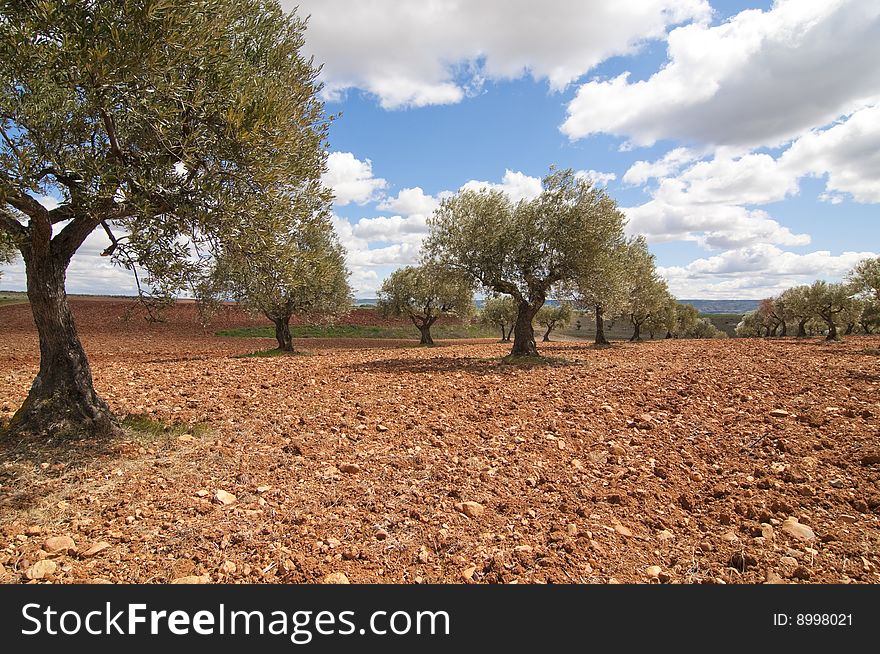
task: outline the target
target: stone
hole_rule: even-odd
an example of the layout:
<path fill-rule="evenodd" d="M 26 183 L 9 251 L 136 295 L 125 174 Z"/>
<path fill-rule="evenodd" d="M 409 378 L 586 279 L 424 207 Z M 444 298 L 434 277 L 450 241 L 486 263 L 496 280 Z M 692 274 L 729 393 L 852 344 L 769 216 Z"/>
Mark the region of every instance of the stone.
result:
<path fill-rule="evenodd" d="M 202 585 L 211 583 L 210 575 L 189 575 L 172 580 L 170 584 L 195 585 Z"/>
<path fill-rule="evenodd" d="M 477 502 L 471 501 L 459 503 L 455 505 L 456 510 L 471 518 L 476 518 L 480 516 L 484 513 L 485 509 L 483 505 Z"/>
<path fill-rule="evenodd" d="M 82 556 L 88 558 L 94 556 L 99 553 L 111 547 L 110 543 L 105 541 L 101 541 L 94 544 L 82 553 Z"/>
<path fill-rule="evenodd" d="M 342 472 L 348 474 L 354 474 L 359 473 L 361 469 L 358 464 L 348 463 L 343 463 L 338 465 L 338 469 Z"/>
<path fill-rule="evenodd" d="M 256 492 L 261 494 L 269 491 L 273 487 L 266 485 L 261 485 L 263 486 L 259 486 L 256 488 Z"/>
<path fill-rule="evenodd" d="M 838 519 L 842 522 L 848 524 L 852 524 L 858 521 L 858 517 L 846 514 L 841 514 Z"/>
<path fill-rule="evenodd" d="M 649 578 L 655 579 L 659 578 L 659 577 L 662 572 L 662 567 L 655 565 L 650 566 L 646 569 L 646 573 Z"/>
<path fill-rule="evenodd" d="M 614 525 L 614 531 L 619 534 L 627 538 L 632 538 L 633 534 L 631 530 L 623 525 L 618 523 Z"/>
<path fill-rule="evenodd" d="M 662 542 L 669 541 L 674 539 L 674 535 L 670 530 L 664 529 L 659 532 L 657 536 L 658 540 Z"/>
<path fill-rule="evenodd" d="M 729 531 L 721 535 L 720 539 L 727 543 L 733 543 L 739 540 L 738 536 L 732 531 Z"/>
<path fill-rule="evenodd" d="M 214 498 L 220 504 L 226 506 L 236 503 L 237 497 L 231 493 L 221 489 L 216 491 Z"/>
<path fill-rule="evenodd" d="M 323 584 L 348 585 L 351 583 L 350 582 L 345 574 L 341 572 L 333 572 L 328 574 L 323 578 L 322 582 Z"/>
<path fill-rule="evenodd" d="M 614 443 L 609 446 L 609 450 L 613 455 L 618 456 L 626 456 L 626 449 L 622 446 L 616 443 Z"/>
<path fill-rule="evenodd" d="M 777 417 L 781 418 L 790 415 L 787 411 L 780 409 L 774 409 L 769 412 L 770 417 Z"/>
<path fill-rule="evenodd" d="M 220 569 L 223 573 L 228 575 L 233 574 L 237 571 L 237 566 L 234 562 L 227 560 L 221 565 Z"/>
<path fill-rule="evenodd" d="M 767 570 L 764 583 L 769 585 L 780 584 L 786 584 L 785 580 L 777 573 L 771 570 Z"/>
<path fill-rule="evenodd" d="M 49 575 L 54 574 L 57 568 L 57 564 L 51 560 L 42 560 L 35 563 L 26 570 L 26 575 L 28 579 L 35 580 L 42 579 Z"/>
<path fill-rule="evenodd" d="M 774 536 L 774 531 L 773 526 L 767 523 L 763 523 L 760 528 L 761 536 L 767 540 L 772 540 Z"/>
<path fill-rule="evenodd" d="M 863 456 L 861 460 L 862 465 L 868 466 L 878 464 L 880 464 L 880 453 L 876 453 Z"/>
<path fill-rule="evenodd" d="M 206 497 L 210 494 L 207 490 L 201 489 L 197 491 L 196 491 L 195 495 L 202 498 Z"/>
<path fill-rule="evenodd" d="M 76 550 L 76 545 L 74 540 L 70 537 L 65 535 L 66 536 L 57 536 L 46 539 L 43 547 L 49 554 L 65 554 L 70 552 Z"/>
<path fill-rule="evenodd" d="M 794 517 L 789 517 L 783 522 L 781 527 L 782 531 L 802 541 L 809 542 L 816 539 L 815 534 L 811 528 L 798 522 L 798 520 Z"/>
<path fill-rule="evenodd" d="M 476 566 L 470 566 L 462 570 L 461 574 L 462 578 L 466 581 L 471 581 L 476 570 Z"/>
<path fill-rule="evenodd" d="M 376 428 L 378 432 L 386 432 L 388 431 L 388 427 L 384 425 L 380 424 L 378 424 Z"/>

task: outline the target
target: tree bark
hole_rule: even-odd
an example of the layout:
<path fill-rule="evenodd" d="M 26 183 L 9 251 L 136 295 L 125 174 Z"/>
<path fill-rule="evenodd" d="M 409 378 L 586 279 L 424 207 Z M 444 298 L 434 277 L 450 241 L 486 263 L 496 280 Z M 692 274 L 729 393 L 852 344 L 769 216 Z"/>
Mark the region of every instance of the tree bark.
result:
<path fill-rule="evenodd" d="M 782 337 L 786 337 L 787 335 L 787 326 L 786 322 L 782 321 L 780 323 L 780 336 Z"/>
<path fill-rule="evenodd" d="M 805 326 L 809 319 L 808 318 L 804 318 L 798 321 L 798 328 L 796 336 L 799 337 L 807 337 L 807 333 L 805 327 Z"/>
<path fill-rule="evenodd" d="M 543 336 L 542 341 L 543 342 L 550 342 L 550 340 L 549 336 L 552 331 L 554 324 L 551 323 L 547 328 L 547 329 Z"/>
<path fill-rule="evenodd" d="M 275 326 L 275 334 L 278 345 L 277 349 L 281 351 L 292 352 L 294 351 L 292 340 L 292 337 L 289 326 L 290 316 L 278 318 L 273 319 Z"/>
<path fill-rule="evenodd" d="M 851 335 L 853 332 L 855 327 L 855 323 L 851 323 L 847 324 L 846 329 L 844 333 L 844 335 Z"/>
<path fill-rule="evenodd" d="M 828 333 L 826 337 L 826 341 L 837 341 L 841 340 L 837 330 L 836 324 L 833 320 L 825 319 L 827 325 L 829 329 Z"/>
<path fill-rule="evenodd" d="M 516 322 L 513 329 L 514 339 L 511 356 L 539 356 L 534 336 L 533 319 L 543 302 L 536 306 L 524 300 L 520 300 Z"/>
<path fill-rule="evenodd" d="M 608 345 L 610 344 L 605 335 L 604 328 L 604 323 L 603 310 L 601 306 L 597 305 L 595 307 L 596 333 L 594 344 L 599 345 Z"/>
<path fill-rule="evenodd" d="M 434 343 L 430 331 L 431 326 L 432 325 L 428 324 L 418 326 L 421 336 L 420 345 L 433 345 Z"/>
<path fill-rule="evenodd" d="M 52 244 L 39 254 L 35 254 L 29 244 L 21 248 L 26 270 L 27 292 L 39 338 L 40 352 L 40 368 L 24 403 L 14 415 L 9 425 L 9 432 L 60 437 L 93 436 L 107 436 L 118 432 L 119 428 L 108 406 L 95 392 L 90 367 L 78 335 L 65 291 L 66 270 L 71 257 L 55 250 Z"/>

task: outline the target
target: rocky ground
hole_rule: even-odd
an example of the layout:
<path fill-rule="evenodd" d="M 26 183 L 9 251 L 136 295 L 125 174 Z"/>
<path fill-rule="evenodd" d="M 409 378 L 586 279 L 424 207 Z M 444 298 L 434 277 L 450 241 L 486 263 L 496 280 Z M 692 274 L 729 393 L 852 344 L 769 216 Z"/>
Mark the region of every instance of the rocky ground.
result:
<path fill-rule="evenodd" d="M 597 350 L 579 342 L 544 344 L 551 365 L 509 366 L 500 361 L 508 346 L 490 342 L 448 342 L 430 349 L 403 342 L 301 341 L 302 356 L 234 359 L 234 355 L 272 346 L 271 340 L 219 338 L 197 326 L 194 307 L 179 307 L 162 326 L 120 319 L 121 303 L 79 301 L 75 305 L 98 389 L 119 415 L 135 414 L 176 426 L 172 429 L 134 432 L 122 440 L 28 447 L 7 441 L 0 445 L 0 582 L 314 582 L 346 579 L 354 583 L 633 583 L 879 582 L 880 565 L 880 337 L 853 337 L 832 346 L 816 340 L 659 341 Z M 38 365 L 37 343 L 25 304 L 0 308 L 0 422 L 7 420 L 24 396 Z M 246 323 L 248 319 L 231 310 L 218 318 L 221 326 Z"/>

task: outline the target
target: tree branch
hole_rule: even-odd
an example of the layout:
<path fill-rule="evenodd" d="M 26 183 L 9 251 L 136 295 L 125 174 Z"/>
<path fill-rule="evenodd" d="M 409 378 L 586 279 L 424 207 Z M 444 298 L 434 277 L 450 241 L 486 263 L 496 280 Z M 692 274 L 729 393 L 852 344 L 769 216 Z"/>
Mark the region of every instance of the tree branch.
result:
<path fill-rule="evenodd" d="M 14 237 L 20 238 L 25 236 L 27 232 L 26 228 L 4 207 L 0 207 L 0 229 L 13 236 Z"/>

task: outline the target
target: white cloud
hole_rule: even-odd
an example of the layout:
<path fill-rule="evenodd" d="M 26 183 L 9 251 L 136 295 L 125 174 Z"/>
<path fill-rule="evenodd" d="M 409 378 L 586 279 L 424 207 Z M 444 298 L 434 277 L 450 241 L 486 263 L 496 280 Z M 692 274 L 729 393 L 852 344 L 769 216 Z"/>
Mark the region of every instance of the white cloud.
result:
<path fill-rule="evenodd" d="M 575 173 L 575 177 L 579 179 L 584 179 L 589 181 L 598 186 L 608 186 L 606 185 L 617 178 L 616 174 L 611 172 L 602 172 L 589 169 L 591 170 L 580 170 Z"/>
<path fill-rule="evenodd" d="M 449 193 L 442 193 L 436 198 L 425 193 L 422 188 L 418 187 L 402 189 L 396 197 L 386 199 L 377 205 L 377 209 L 385 211 L 399 212 L 406 215 L 419 214 L 427 216 L 431 214 L 439 205 L 439 200 Z"/>
<path fill-rule="evenodd" d="M 349 0 L 283 0 L 287 10 L 298 4 L 300 16 L 310 15 L 306 47 L 324 67 L 322 75 L 326 97 L 338 100 L 347 89 L 358 88 L 376 95 L 384 108 L 456 103 L 485 80 L 515 79 L 528 74 L 537 80 L 547 79 L 553 90 L 561 90 L 609 57 L 634 53 L 648 40 L 664 38 L 670 26 L 693 20 L 707 20 L 711 12 L 707 0 L 643 0 L 639 2 L 569 2 L 565 0 L 483 0 L 474 3 L 457 0 L 400 3 L 395 0 L 356 2 Z"/>
<path fill-rule="evenodd" d="M 527 175 L 521 172 L 506 169 L 500 183 L 494 183 L 485 181 L 471 180 L 460 186 L 464 190 L 475 190 L 486 189 L 505 192 L 513 202 L 531 199 L 538 196 L 542 190 L 541 179 Z"/>
<path fill-rule="evenodd" d="M 727 251 L 716 256 L 698 259 L 685 266 L 659 268 L 658 270 L 669 282 L 671 292 L 678 297 L 715 299 L 728 297 L 757 298 L 774 295 L 791 286 L 812 282 L 818 278 L 834 279 L 842 277 L 861 259 L 878 256 L 871 252 L 844 252 L 835 256 L 829 251 L 816 251 L 803 254 L 788 252 L 768 244 L 758 244 L 749 247 Z"/>
<path fill-rule="evenodd" d="M 653 162 L 641 160 L 634 163 L 623 176 L 623 182 L 630 185 L 641 185 L 654 178 L 660 178 L 675 174 L 686 164 L 699 158 L 691 149 L 680 147 L 669 151 L 660 159 Z"/>
<path fill-rule="evenodd" d="M 594 80 L 583 84 L 570 104 L 561 130 L 573 139 L 603 132 L 625 136 L 637 145 L 650 145 L 661 139 L 678 139 L 686 142 L 753 147 L 778 145 L 801 133 L 857 109 L 880 94 L 880 5 L 874 0 L 778 0 L 770 11 L 745 10 L 719 26 L 696 22 L 673 30 L 668 36 L 668 63 L 648 79 L 631 83 L 627 73 L 610 80 Z"/>
<path fill-rule="evenodd" d="M 323 183 L 334 191 L 335 197 L 334 204 L 338 206 L 344 206 L 351 203 L 362 205 L 376 199 L 379 192 L 387 186 L 386 179 L 374 177 L 372 171 L 372 163 L 369 159 L 359 160 L 351 152 L 332 152 L 328 154 L 327 165 L 327 170 L 322 177 Z"/>

